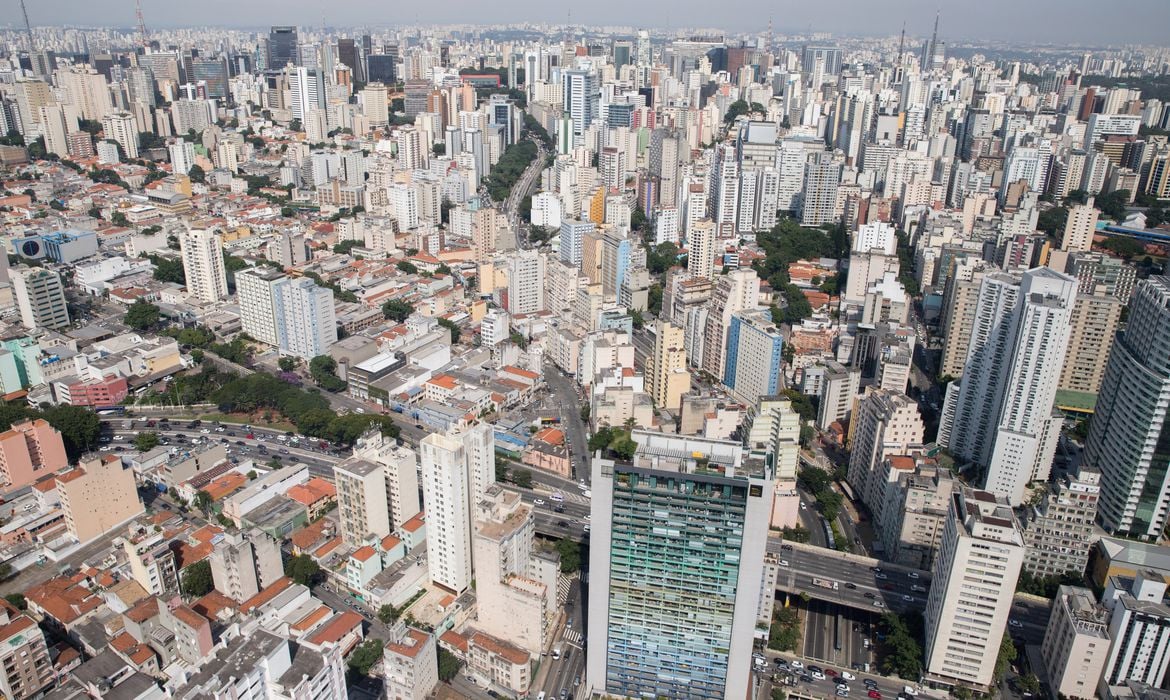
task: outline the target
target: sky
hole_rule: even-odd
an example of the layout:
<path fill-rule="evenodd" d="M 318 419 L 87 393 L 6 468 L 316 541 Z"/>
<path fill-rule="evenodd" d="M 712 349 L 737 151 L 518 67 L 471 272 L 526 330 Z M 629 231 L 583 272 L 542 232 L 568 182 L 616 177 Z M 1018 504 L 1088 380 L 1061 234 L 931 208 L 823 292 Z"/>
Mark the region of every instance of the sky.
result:
<path fill-rule="evenodd" d="M 719 27 L 732 31 L 765 31 L 770 13 L 777 33 L 813 30 L 846 34 L 889 35 L 898 33 L 905 21 L 908 36 L 928 37 L 936 10 L 941 11 L 940 39 L 947 40 L 989 40 L 1066 45 L 1170 44 L 1170 0 L 846 0 L 716 0 L 644 0 L 638 4 L 622 0 L 592 0 L 586 3 L 521 0 L 443 0 L 429 3 L 376 0 L 141 0 L 148 27 L 207 26 L 253 27 L 276 24 L 347 27 L 365 25 L 457 23 L 566 22 L 568 7 L 573 9 L 572 22 L 589 25 L 634 25 L 670 29 L 684 27 Z M 26 0 L 32 24 L 135 25 L 134 0 Z M 14 12 L 2 12 L 11 21 L 19 21 L 19 0 L 0 0 L 0 8 L 7 6 Z"/>

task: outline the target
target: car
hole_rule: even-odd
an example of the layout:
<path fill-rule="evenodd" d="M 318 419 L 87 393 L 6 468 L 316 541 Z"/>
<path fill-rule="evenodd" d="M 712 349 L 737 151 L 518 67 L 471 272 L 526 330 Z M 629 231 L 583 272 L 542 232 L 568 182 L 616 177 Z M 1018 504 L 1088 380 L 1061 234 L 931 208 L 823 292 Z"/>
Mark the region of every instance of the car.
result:
<path fill-rule="evenodd" d="M 226 432 L 226 428 L 225 428 L 221 425 L 222 426 L 218 426 L 215 428 L 215 432 L 220 433 Z"/>
<path fill-rule="evenodd" d="M 778 669 L 785 669 L 789 668 L 789 663 L 785 660 L 781 658 L 775 658 L 774 663 Z"/>
<path fill-rule="evenodd" d="M 209 435 L 211 431 L 210 429 L 204 428 L 200 430 L 200 433 L 204 435 Z"/>
<path fill-rule="evenodd" d="M 883 602 L 875 599 L 872 602 L 873 607 L 878 608 L 884 608 L 885 606 Z"/>
<path fill-rule="evenodd" d="M 115 435 L 113 438 L 114 441 L 125 441 L 126 437 L 122 435 Z"/>
<path fill-rule="evenodd" d="M 235 431 L 234 431 L 228 430 L 230 431 L 226 431 L 226 434 L 231 437 L 235 437 L 236 435 Z"/>
<path fill-rule="evenodd" d="M 911 571 L 907 574 L 909 578 L 916 579 L 920 578 L 919 574 L 917 572 Z"/>
<path fill-rule="evenodd" d="M 849 688 L 846 686 L 838 686 L 836 692 L 836 696 L 841 697 L 849 697 Z"/>
<path fill-rule="evenodd" d="M 1013 627 L 1019 628 L 1024 627 L 1022 623 L 1015 619 L 1009 619 L 1009 625 Z"/>
<path fill-rule="evenodd" d="M 903 595 L 901 599 L 905 602 L 914 602 L 915 598 L 913 596 L 907 595 Z"/>
<path fill-rule="evenodd" d="M 236 445 L 240 446 L 244 446 L 246 444 L 241 440 L 237 440 L 233 443 Z"/>
<path fill-rule="evenodd" d="M 869 678 L 863 679 L 863 684 L 869 689 L 875 689 L 878 687 L 878 683 L 874 680 Z"/>
<path fill-rule="evenodd" d="M 149 427 L 156 427 L 157 423 L 155 420 L 148 420 L 146 424 L 148 428 Z"/>
<path fill-rule="evenodd" d="M 791 544 L 782 544 L 781 547 L 782 550 L 789 551 L 793 550 L 793 548 Z"/>
<path fill-rule="evenodd" d="M 923 586 L 915 584 L 911 586 L 911 591 L 923 593 L 927 592 L 927 588 Z"/>
<path fill-rule="evenodd" d="M 245 435 L 245 438 L 251 440 L 256 439 L 255 433 L 249 432 Z"/>
<path fill-rule="evenodd" d="M 882 580 L 888 579 L 888 575 L 884 573 L 880 572 L 876 572 L 874 575 L 875 579 Z"/>
<path fill-rule="evenodd" d="M 806 684 L 810 684 L 815 681 L 812 676 L 806 673 L 800 675 L 800 681 Z"/>
<path fill-rule="evenodd" d="M 563 513 L 564 509 L 563 505 L 558 504 L 553 507 L 554 512 L 559 513 Z"/>
<path fill-rule="evenodd" d="M 812 676 L 815 680 L 826 680 L 826 675 L 822 672 L 818 671 L 816 672 L 810 672 Z"/>
<path fill-rule="evenodd" d="M 868 697 L 875 700 L 879 700 L 882 698 L 882 694 L 878 690 L 874 689 L 868 692 Z"/>
<path fill-rule="evenodd" d="M 537 498 L 533 502 L 534 505 L 539 506 L 545 505 L 545 501 L 542 499 Z"/>
<path fill-rule="evenodd" d="M 919 691 L 912 686 L 907 685 L 902 688 L 902 693 L 912 697 L 918 695 Z"/>
<path fill-rule="evenodd" d="M 805 665 L 801 661 L 797 660 L 793 660 L 790 662 L 791 668 L 799 670 L 804 669 Z"/>
<path fill-rule="evenodd" d="M 836 677 L 838 676 L 838 672 L 833 669 L 829 668 L 825 668 L 824 671 L 826 675 L 832 677 Z"/>
<path fill-rule="evenodd" d="M 786 560 L 780 560 L 779 563 L 780 566 L 787 567 L 789 566 L 789 562 Z"/>
<path fill-rule="evenodd" d="M 585 524 L 583 528 L 583 532 L 588 533 L 591 531 L 591 527 L 589 524 Z"/>
<path fill-rule="evenodd" d="M 856 676 L 848 671 L 842 671 L 840 675 L 841 678 L 848 681 L 856 680 Z"/>
<path fill-rule="evenodd" d="M 802 510 L 806 510 L 807 508 L 806 504 L 802 502 L 800 504 L 800 509 Z"/>
<path fill-rule="evenodd" d="M 282 454 L 289 454 L 289 453 L 288 449 L 284 448 L 280 448 L 279 451 Z"/>
<path fill-rule="evenodd" d="M 856 584 L 855 584 L 851 582 L 848 582 L 845 584 L 848 589 L 852 590 L 856 590 L 857 588 Z"/>
<path fill-rule="evenodd" d="M 559 527 L 566 528 L 570 527 L 567 521 L 562 520 L 557 523 Z"/>
<path fill-rule="evenodd" d="M 864 597 L 872 599 L 875 598 L 875 594 L 872 592 L 868 591 L 864 593 Z"/>

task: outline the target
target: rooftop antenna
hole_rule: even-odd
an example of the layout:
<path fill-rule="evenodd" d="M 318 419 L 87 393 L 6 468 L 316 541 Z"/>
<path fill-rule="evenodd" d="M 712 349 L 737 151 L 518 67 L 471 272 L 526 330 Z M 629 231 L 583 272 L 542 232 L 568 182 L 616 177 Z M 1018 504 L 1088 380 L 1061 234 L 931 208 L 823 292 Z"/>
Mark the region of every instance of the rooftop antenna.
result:
<path fill-rule="evenodd" d="M 141 44 L 144 50 L 148 48 L 149 42 L 142 7 L 141 0 L 136 0 L 136 14 Z"/>
<path fill-rule="evenodd" d="M 21 7 L 29 41 L 29 49 L 30 53 L 35 51 L 36 47 L 34 37 L 28 15 L 25 0 L 20 0 Z"/>
<path fill-rule="evenodd" d="M 766 42 L 765 51 L 771 51 L 773 44 L 773 23 L 772 16 L 770 13 L 768 23 L 768 29 Z"/>
<path fill-rule="evenodd" d="M 901 33 L 898 53 L 897 64 L 900 66 L 902 62 L 902 58 L 904 50 L 905 30 L 905 22 L 903 22 Z"/>
<path fill-rule="evenodd" d="M 937 43 L 937 36 L 939 21 L 940 11 L 936 9 L 936 16 L 927 60 L 932 61 L 935 54 Z"/>

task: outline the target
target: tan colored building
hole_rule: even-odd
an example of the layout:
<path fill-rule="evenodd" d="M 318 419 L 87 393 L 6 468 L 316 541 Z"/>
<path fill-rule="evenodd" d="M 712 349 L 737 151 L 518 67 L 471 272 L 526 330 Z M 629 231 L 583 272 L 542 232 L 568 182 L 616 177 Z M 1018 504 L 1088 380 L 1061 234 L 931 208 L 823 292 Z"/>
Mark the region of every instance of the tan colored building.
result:
<path fill-rule="evenodd" d="M 939 370 L 942 376 L 960 377 L 964 369 L 979 296 L 979 290 L 987 265 L 982 260 L 969 258 L 955 260 L 945 288 L 943 316 L 941 320 L 941 331 L 944 337 L 943 354 Z"/>
<path fill-rule="evenodd" d="M 392 631 L 391 638 L 384 648 L 383 669 L 386 697 L 390 700 L 424 700 L 438 684 L 437 644 L 433 636 L 420 630 L 406 627 L 401 624 Z"/>
<path fill-rule="evenodd" d="M 528 692 L 532 678 L 531 657 L 529 652 L 509 642 L 477 630 L 468 639 L 466 660 L 470 670 L 478 676 L 522 696 Z"/>
<path fill-rule="evenodd" d="M 1061 586 L 1055 599 L 1043 642 L 1041 656 L 1045 661 L 1050 687 L 1054 693 L 1067 698 L 1094 698 L 1107 660 L 1111 644 L 1108 632 L 1106 609 L 1096 601 L 1091 591 L 1081 587 Z"/>
<path fill-rule="evenodd" d="M 10 429 L 0 434 L 0 489 L 15 489 L 31 484 L 43 476 L 69 466 L 61 434 L 42 418 L 13 424 Z"/>
<path fill-rule="evenodd" d="M 33 698 L 54 679 L 54 669 L 49 657 L 45 637 L 36 622 L 5 601 L 0 601 L 0 696 L 7 698 Z"/>
<path fill-rule="evenodd" d="M 1079 294 L 1073 308 L 1069 344 L 1061 374 L 1059 389 L 1095 394 L 1099 391 L 1104 375 L 1105 367 L 1125 304 L 1117 297 L 1106 294 L 1104 285 L 1098 285 L 1092 294 Z"/>
<path fill-rule="evenodd" d="M 660 319 L 655 326 L 656 333 L 653 352 L 647 359 L 646 377 L 648 384 L 648 392 L 658 408 L 677 412 L 680 408 L 682 397 L 690 388 L 691 378 L 686 366 L 685 330 Z"/>
<path fill-rule="evenodd" d="M 57 476 L 57 488 L 69 533 L 80 543 L 88 542 L 142 514 L 144 507 L 137 493 L 133 471 L 125 467 L 118 456 L 103 456 L 81 462 L 77 467 Z"/>

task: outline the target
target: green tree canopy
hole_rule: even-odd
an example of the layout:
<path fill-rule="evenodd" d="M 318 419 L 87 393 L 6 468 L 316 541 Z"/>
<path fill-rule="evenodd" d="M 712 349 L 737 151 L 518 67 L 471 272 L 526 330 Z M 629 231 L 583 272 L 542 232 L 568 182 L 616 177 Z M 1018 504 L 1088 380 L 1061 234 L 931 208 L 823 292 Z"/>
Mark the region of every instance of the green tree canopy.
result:
<path fill-rule="evenodd" d="M 123 320 L 126 325 L 136 330 L 145 331 L 154 327 L 159 321 L 161 316 L 159 307 L 146 301 L 139 299 L 128 308 Z"/>
<path fill-rule="evenodd" d="M 213 581 L 210 561 L 205 559 L 190 565 L 184 569 L 181 584 L 181 591 L 183 595 L 192 598 L 200 597 L 210 592 L 213 588 Z"/>
<path fill-rule="evenodd" d="M 157 433 L 152 431 L 146 431 L 140 433 L 135 436 L 134 443 L 135 448 L 140 451 L 145 452 L 155 448 L 159 443 L 159 437 Z"/>
<path fill-rule="evenodd" d="M 404 322 L 414 311 L 414 307 L 407 302 L 401 299 L 392 299 L 383 304 L 382 309 L 385 318 L 393 320 L 399 323 Z"/>
<path fill-rule="evenodd" d="M 315 583 L 320 574 L 320 568 L 316 561 L 310 556 L 302 554 L 291 557 L 285 562 L 285 574 L 297 584 L 308 586 Z"/>

